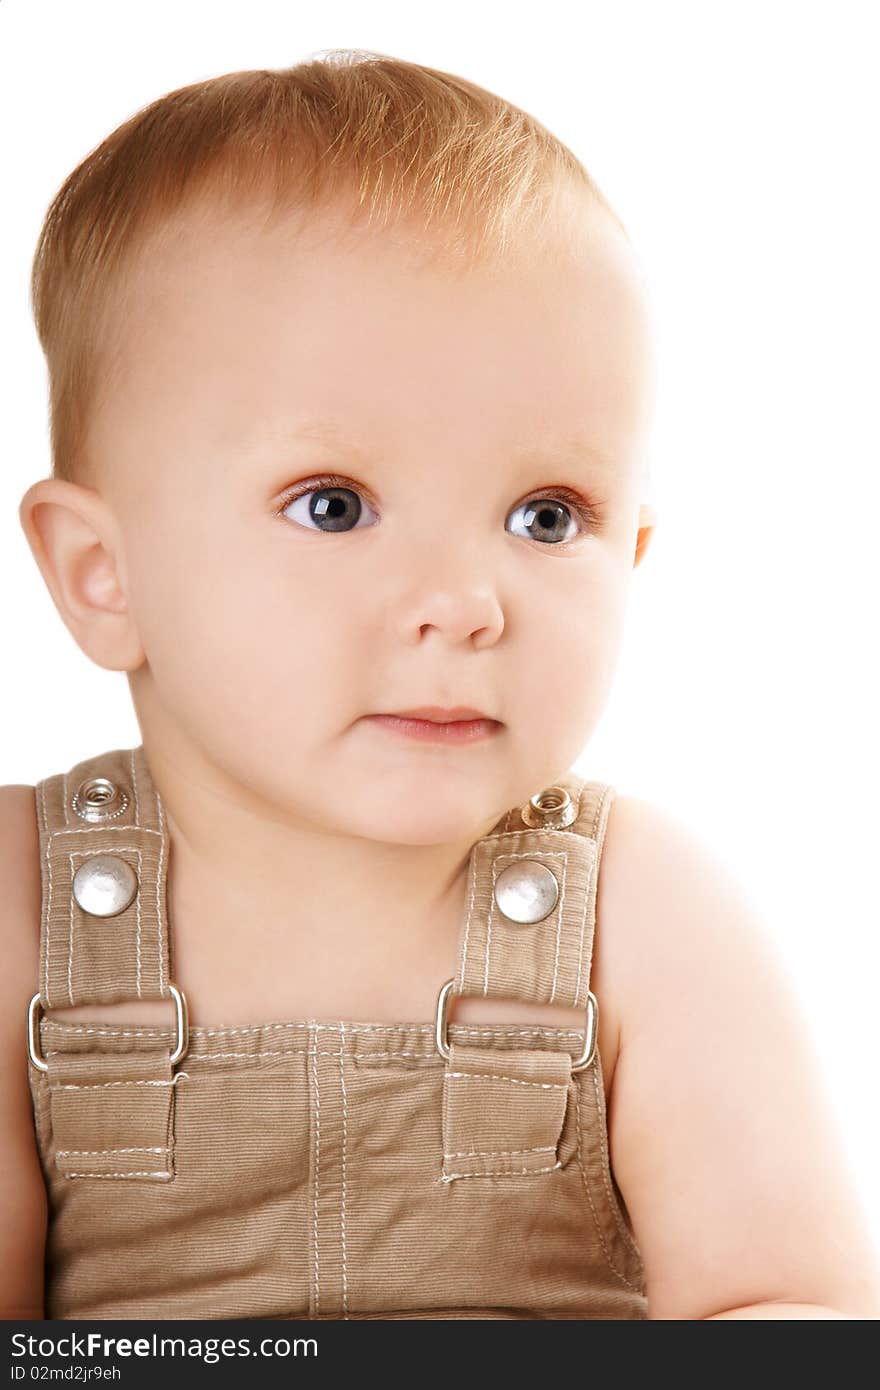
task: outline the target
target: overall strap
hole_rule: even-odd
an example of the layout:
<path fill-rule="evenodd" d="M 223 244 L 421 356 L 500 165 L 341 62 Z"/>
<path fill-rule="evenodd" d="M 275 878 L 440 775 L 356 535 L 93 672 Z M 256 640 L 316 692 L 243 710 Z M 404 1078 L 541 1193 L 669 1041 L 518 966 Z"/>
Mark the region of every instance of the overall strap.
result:
<path fill-rule="evenodd" d="M 470 856 L 465 915 L 460 932 L 456 975 L 449 985 L 452 993 L 501 997 L 585 1008 L 585 1036 L 589 1006 L 598 1027 L 598 1004 L 589 992 L 599 865 L 614 788 L 601 782 L 587 781 L 571 771 L 500 820 L 490 834 L 475 842 Z M 574 1087 L 571 1052 L 532 1046 L 495 1048 L 457 1040 L 447 1042 L 442 1116 L 443 1154 L 441 1181 L 480 1176 L 511 1176 L 547 1172 L 564 1165 L 576 1150 L 576 1136 L 569 1100 Z"/>
<path fill-rule="evenodd" d="M 548 808 L 539 812 L 531 803 L 510 812 L 493 832 L 476 842 L 470 856 L 466 914 L 460 936 L 454 993 L 512 998 L 586 1008 L 592 956 L 598 865 L 614 788 L 599 782 L 587 782 L 569 771 L 553 789 L 545 789 L 533 802 L 544 798 Z M 563 799 L 549 794 L 558 789 L 568 794 L 570 824 L 556 825 L 555 805 Z"/>
<path fill-rule="evenodd" d="M 44 1009 L 136 999 L 169 999 L 169 945 L 165 895 L 168 857 L 167 832 L 161 806 L 141 747 L 113 750 L 78 763 L 67 773 L 52 776 L 36 784 L 42 883 L 40 1001 Z"/>
<path fill-rule="evenodd" d="M 169 839 L 160 801 L 149 772 L 143 747 L 111 750 L 78 763 L 66 773 L 50 776 L 36 785 L 42 887 L 39 992 L 32 1005 L 58 1009 L 84 1004 L 172 998 L 166 893 Z M 125 1051 L 102 1049 L 98 1030 L 94 1045 L 83 1050 L 81 1033 L 72 1048 L 54 1042 L 43 1058 L 49 1097 L 55 1164 L 68 1178 L 122 1178 L 162 1182 L 174 1177 L 175 1078 L 172 1074 L 172 1047 L 163 1041 Z"/>

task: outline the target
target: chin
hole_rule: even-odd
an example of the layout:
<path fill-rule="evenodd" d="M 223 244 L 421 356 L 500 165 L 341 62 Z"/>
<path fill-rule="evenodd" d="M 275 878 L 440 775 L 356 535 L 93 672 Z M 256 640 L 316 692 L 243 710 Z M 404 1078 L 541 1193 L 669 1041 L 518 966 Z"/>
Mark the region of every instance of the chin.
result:
<path fill-rule="evenodd" d="M 355 803 L 349 798 L 345 818 L 351 833 L 367 839 L 403 845 L 426 846 L 459 842 L 473 831 L 474 836 L 479 835 L 479 828 L 493 812 L 482 810 L 482 800 L 464 787 L 460 788 L 458 796 L 433 794 L 429 782 L 411 796 L 401 797 L 391 782 L 384 794 L 376 792 Z"/>

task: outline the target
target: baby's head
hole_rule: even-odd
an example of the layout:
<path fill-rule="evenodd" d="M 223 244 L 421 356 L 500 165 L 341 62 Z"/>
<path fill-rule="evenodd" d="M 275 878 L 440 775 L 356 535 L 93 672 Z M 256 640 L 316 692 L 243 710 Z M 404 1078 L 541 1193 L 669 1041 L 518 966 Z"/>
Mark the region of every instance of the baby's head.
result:
<path fill-rule="evenodd" d="M 602 711 L 615 666 L 630 579 L 655 523 L 646 495 L 646 446 L 655 386 L 649 317 L 637 261 L 623 227 L 574 155 L 529 115 L 458 77 L 390 58 L 342 53 L 284 70 L 234 73 L 171 93 L 129 119 L 72 173 L 49 209 L 34 264 L 34 312 L 49 368 L 53 475 L 31 486 L 21 504 L 22 525 L 60 614 L 82 650 L 103 668 L 126 671 L 149 758 L 279 816 L 339 833 L 420 845 L 456 838 L 553 782 L 581 753 Z M 499 722 L 490 735 L 469 742 L 416 740 L 368 716 L 428 706 L 473 708 Z"/>

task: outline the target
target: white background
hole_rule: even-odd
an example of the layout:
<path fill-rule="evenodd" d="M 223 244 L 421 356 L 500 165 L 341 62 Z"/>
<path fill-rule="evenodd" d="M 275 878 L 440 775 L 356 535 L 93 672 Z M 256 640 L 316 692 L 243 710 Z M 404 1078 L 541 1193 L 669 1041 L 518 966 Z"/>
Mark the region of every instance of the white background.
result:
<path fill-rule="evenodd" d="M 20 529 L 16 508 L 28 484 L 49 472 L 45 371 L 27 303 L 30 263 L 45 208 L 68 172 L 125 117 L 173 87 L 237 68 L 286 66 L 323 47 L 365 47 L 459 73 L 527 108 L 574 149 L 619 211 L 639 251 L 652 288 L 661 363 L 653 461 L 660 527 L 633 582 L 628 629 L 609 708 L 580 768 L 677 813 L 740 872 L 783 952 L 820 1047 L 822 1085 L 844 1132 L 869 1221 L 880 1241 L 876 1000 L 880 961 L 877 901 L 877 571 L 873 546 L 880 499 L 877 399 L 880 304 L 877 132 L 880 127 L 874 4 L 689 1 L 513 4 L 274 3 L 167 0 L 0 0 L 0 118 L 4 205 L 0 228 L 0 592 L 2 596 L 0 782 L 34 782 L 99 750 L 141 742 L 124 675 L 94 667 L 75 645 L 55 611 Z"/>

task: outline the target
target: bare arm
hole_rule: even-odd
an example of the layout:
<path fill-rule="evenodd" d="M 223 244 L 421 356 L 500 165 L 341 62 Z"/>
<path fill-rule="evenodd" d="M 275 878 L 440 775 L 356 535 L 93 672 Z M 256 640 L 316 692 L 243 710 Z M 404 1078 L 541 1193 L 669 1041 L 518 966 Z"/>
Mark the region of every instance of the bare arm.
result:
<path fill-rule="evenodd" d="M 609 1101 L 609 1136 L 614 1173 L 627 1204 L 645 1264 L 650 1319 L 880 1317 L 880 1275 L 806 1022 L 765 929 L 737 880 L 687 829 L 665 813 L 634 797 L 615 801 L 600 878 L 600 916 L 619 937 L 615 959 L 621 1015 L 620 1048 Z"/>
<path fill-rule="evenodd" d="M 805 1304 L 780 1301 L 755 1304 L 707 1315 L 706 1320 L 737 1319 L 773 1319 L 777 1320 L 794 1319 L 802 1320 L 811 1319 L 839 1319 L 868 1318 L 867 1314 L 860 1315 L 842 1312 L 822 1305 Z"/>
<path fill-rule="evenodd" d="M 47 1222 L 47 1199 L 35 1138 L 25 1047 L 25 1021 L 28 1001 L 36 989 L 39 976 L 39 863 L 33 787 L 0 786 L 0 931 L 2 935 L 4 968 L 0 975 L 0 1318 L 44 1318 L 44 1258 Z"/>

